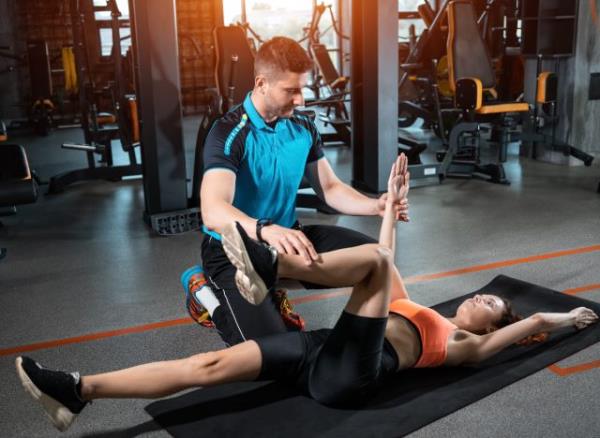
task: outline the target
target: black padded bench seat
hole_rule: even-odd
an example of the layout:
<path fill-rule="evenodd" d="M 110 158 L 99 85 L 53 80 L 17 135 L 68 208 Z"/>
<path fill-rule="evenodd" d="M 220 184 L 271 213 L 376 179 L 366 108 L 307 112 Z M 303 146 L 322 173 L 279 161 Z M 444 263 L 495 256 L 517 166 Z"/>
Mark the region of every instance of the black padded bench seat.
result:
<path fill-rule="evenodd" d="M 32 176 L 25 151 L 21 145 L 13 144 L 0 144 L 0 207 L 12 207 L 21 204 L 33 203 L 37 200 L 38 192 L 38 188 L 36 183 Z"/>

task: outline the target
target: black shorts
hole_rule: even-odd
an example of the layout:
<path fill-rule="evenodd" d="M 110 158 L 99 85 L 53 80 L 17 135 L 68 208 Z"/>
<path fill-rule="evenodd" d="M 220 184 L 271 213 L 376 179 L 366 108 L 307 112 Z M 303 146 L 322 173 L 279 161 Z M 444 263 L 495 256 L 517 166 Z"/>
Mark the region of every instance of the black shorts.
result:
<path fill-rule="evenodd" d="M 221 242 L 209 235 L 205 235 L 202 244 L 202 264 L 210 286 L 221 305 L 216 310 L 212 317 L 214 323 L 220 335 L 226 344 L 233 345 L 248 340 L 266 336 L 277 333 L 286 333 L 288 330 L 281 317 L 275 301 L 270 293 L 262 304 L 258 306 L 248 303 L 240 294 L 235 283 L 234 277 L 236 270 L 225 254 Z M 372 238 L 356 231 L 340 227 L 327 225 L 309 225 L 302 227 L 302 230 L 319 253 L 376 242 Z M 321 285 L 302 282 L 306 288 L 325 288 Z"/>
<path fill-rule="evenodd" d="M 366 401 L 386 378 L 397 371 L 398 365 L 397 355 L 391 344 L 384 337 L 387 318 L 367 318 L 343 312 L 334 328 L 274 335 L 256 340 L 262 355 L 262 368 L 257 380 L 275 380 L 295 386 L 299 390 L 323 404 L 340 407 L 354 407 Z"/>

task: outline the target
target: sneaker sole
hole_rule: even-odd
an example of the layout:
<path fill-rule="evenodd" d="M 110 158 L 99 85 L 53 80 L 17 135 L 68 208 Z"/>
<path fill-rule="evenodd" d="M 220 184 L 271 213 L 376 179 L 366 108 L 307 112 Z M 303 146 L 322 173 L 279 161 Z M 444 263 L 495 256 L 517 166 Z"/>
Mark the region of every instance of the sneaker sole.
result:
<path fill-rule="evenodd" d="M 41 404 L 46 414 L 50 419 L 55 427 L 62 432 L 68 429 L 77 415 L 72 413 L 69 409 L 51 397 L 42 392 L 31 380 L 22 367 L 22 358 L 17 356 L 15 363 L 18 375 L 25 390 L 37 401 Z"/>
<path fill-rule="evenodd" d="M 268 293 L 268 290 L 262 278 L 256 273 L 246 249 L 242 238 L 234 224 L 230 224 L 226 226 L 222 235 L 222 240 L 224 251 L 231 262 L 236 268 L 235 281 L 241 295 L 251 304 L 258 305 L 264 300 Z"/>

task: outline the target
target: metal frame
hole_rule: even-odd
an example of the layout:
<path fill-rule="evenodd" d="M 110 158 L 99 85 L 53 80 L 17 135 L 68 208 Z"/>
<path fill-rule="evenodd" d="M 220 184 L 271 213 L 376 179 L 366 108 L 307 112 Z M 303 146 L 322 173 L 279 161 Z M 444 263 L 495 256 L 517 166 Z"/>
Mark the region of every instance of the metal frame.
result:
<path fill-rule="evenodd" d="M 142 127 L 141 138 L 141 147 L 144 179 L 145 211 L 144 216 L 149 225 L 159 234 L 170 235 L 199 228 L 199 208 L 188 208 L 187 182 L 182 124 L 182 116 L 178 54 L 176 10 L 175 0 L 130 0 L 130 16 L 133 24 L 132 28 L 134 57 L 134 67 Z"/>

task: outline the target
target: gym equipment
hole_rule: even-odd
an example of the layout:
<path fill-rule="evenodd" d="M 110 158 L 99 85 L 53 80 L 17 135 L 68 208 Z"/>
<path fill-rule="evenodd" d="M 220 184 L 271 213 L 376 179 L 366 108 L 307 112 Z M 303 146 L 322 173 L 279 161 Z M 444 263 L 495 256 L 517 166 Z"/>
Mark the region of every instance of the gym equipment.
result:
<path fill-rule="evenodd" d="M 27 42 L 27 54 L 30 76 L 32 102 L 30 117 L 31 122 L 34 126 L 35 132 L 39 135 L 47 136 L 53 125 L 53 115 L 55 107 L 51 100 L 53 93 L 53 87 L 51 73 L 48 45 L 46 41 L 39 40 Z"/>
<path fill-rule="evenodd" d="M 582 161 L 585 166 L 591 166 L 594 159 L 593 156 L 564 142 L 559 141 L 556 137 L 556 129 L 558 124 L 559 118 L 557 114 L 558 86 L 558 78 L 556 74 L 552 72 L 542 72 L 541 68 L 544 55 L 538 53 L 537 60 L 537 75 L 534 111 L 529 118 L 525 121 L 521 138 L 525 142 L 530 142 L 530 158 L 537 159 L 543 149 L 562 152 L 566 156 L 572 156 Z"/>
<path fill-rule="evenodd" d="M 0 142 L 4 142 L 8 140 L 8 136 L 6 126 L 2 120 L 0 120 Z"/>
<path fill-rule="evenodd" d="M 343 34 L 336 19 L 331 5 L 319 4 L 315 2 L 313 6 L 311 21 L 303 30 L 304 36 L 297 43 L 306 43 L 306 51 L 314 61 L 313 82 L 307 86 L 314 92 L 314 98 L 305 100 L 305 107 L 313 107 L 317 106 L 323 109 L 318 115 L 318 119 L 322 122 L 325 127 L 330 126 L 334 129 L 335 133 L 321 133 L 321 138 L 324 144 L 329 145 L 333 143 L 342 144 L 349 147 L 351 143 L 350 126 L 350 120 L 346 105 L 350 100 L 350 92 L 348 87 L 349 77 L 340 74 L 332 61 L 329 49 L 319 41 L 329 30 L 333 29 L 339 41 L 349 40 L 349 37 Z M 332 24 L 324 30 L 320 31 L 320 21 L 328 10 Z M 339 60 L 344 58 L 343 44 L 340 44 L 340 49 L 333 49 L 339 53 Z"/>
<path fill-rule="evenodd" d="M 201 220 L 199 207 L 189 205 L 187 187 L 185 151 L 183 137 L 178 54 L 176 9 L 175 0 L 131 0 L 130 5 L 130 12 L 133 37 L 132 41 L 133 67 L 137 92 L 140 98 L 141 134 L 141 149 L 144 174 L 143 182 L 145 203 L 144 219 L 157 234 L 166 236 L 200 229 Z"/>
<path fill-rule="evenodd" d="M 306 102 L 306 107 L 317 106 L 326 108 L 326 111 L 320 113 L 319 118 L 323 123 L 325 127 L 331 125 L 336 132 L 320 134 L 324 143 L 341 142 L 347 146 L 351 144 L 350 126 L 351 124 L 346 106 L 349 95 L 348 85 L 349 81 L 348 77 L 340 75 L 334 65 L 327 49 L 323 44 L 314 42 L 309 44 L 309 50 L 320 74 L 317 74 L 315 82 L 317 89 L 316 95 L 317 99 Z M 321 93 L 319 91 L 319 82 L 323 82 L 324 86 L 327 90 L 327 96 L 323 99 L 319 99 Z"/>
<path fill-rule="evenodd" d="M 235 26 L 216 26 L 213 32 L 215 51 L 215 77 L 217 88 L 222 100 L 222 112 L 225 113 L 235 105 L 244 101 L 245 95 L 254 88 L 254 52 L 249 44 L 242 27 Z"/>
<path fill-rule="evenodd" d="M 449 0 L 446 0 L 436 12 L 427 1 L 420 5 L 417 13 L 399 13 L 399 19 L 410 19 L 421 18 L 427 26 L 416 40 L 408 45 L 408 54 L 400 55 L 400 77 L 398 85 L 399 93 L 399 127 L 406 127 L 412 125 L 418 117 L 423 119 L 426 127 L 434 129 L 437 135 L 445 142 L 442 112 L 442 108 L 453 108 L 448 99 L 442 102 L 440 98 L 437 79 L 438 73 L 438 64 L 444 56 L 445 50 L 443 42 L 446 34 L 446 9 Z M 400 51 L 406 51 L 406 45 L 400 45 Z"/>
<path fill-rule="evenodd" d="M 404 370 L 381 389 L 379 393 L 361 409 L 334 409 L 323 406 L 278 382 L 269 383 L 259 382 L 232 384 L 192 391 L 180 396 L 152 403 L 145 410 L 174 437 L 193 436 L 200 430 L 209 430 L 218 435 L 229 435 L 234 429 L 237 436 L 369 436 L 394 437 L 403 436 L 485 397 L 587 347 L 600 341 L 600 331 L 593 327 L 579 331 L 571 326 L 552 333 L 545 342 L 528 346 L 512 346 L 477 366 Z M 462 301 L 479 293 L 490 293 L 509 299 L 518 313 L 527 316 L 538 311 L 565 312 L 577 307 L 584 306 L 600 312 L 600 304 L 505 276 L 498 276 L 480 290 L 432 307 L 444 315 L 451 315 Z"/>
<path fill-rule="evenodd" d="M 442 2 L 436 10 L 426 1 L 418 7 L 418 12 L 399 12 L 399 19 L 422 19 L 426 26 L 418 38 L 411 34 L 411 42 L 399 46 L 400 53 L 399 110 L 399 127 L 411 126 L 419 117 L 424 121 L 424 127 L 432 129 L 447 148 L 449 133 L 460 113 L 454 106 L 452 90 L 448 81 L 448 63 L 445 43 L 448 33 L 447 10 L 449 1 Z M 506 14 L 512 13 L 506 0 L 486 0 L 472 2 L 476 9 L 477 25 L 494 62 L 495 69 L 501 83 L 503 92 L 501 96 L 508 95 L 504 91 L 510 84 L 511 74 L 507 74 L 499 68 L 504 62 L 510 67 L 516 62 L 506 55 L 507 44 L 516 45 L 512 38 L 516 32 L 514 28 L 515 22 L 510 20 L 506 28 L 500 27 Z M 506 38 L 502 37 L 506 30 Z"/>
<path fill-rule="evenodd" d="M 449 30 L 447 45 L 448 66 L 450 87 L 455 92 L 455 103 L 462 113 L 462 119 L 451 129 L 448 149 L 438 154 L 438 159 L 442 162 L 439 176 L 441 181 L 447 177 L 480 177 L 494 183 L 510 184 L 506 177 L 502 163 L 506 161 L 507 145 L 512 140 L 511 133 L 518 121 L 519 113 L 529 113 L 529 104 L 519 102 L 484 102 L 484 90 L 493 95 L 496 78 L 488 52 L 479 30 L 474 8 L 470 0 L 454 0 L 447 5 Z M 480 165 L 480 124 L 484 122 L 492 123 L 492 139 L 498 143 L 498 153 L 496 162 Z"/>
<path fill-rule="evenodd" d="M 522 137 L 525 150 L 529 149 L 528 156 L 535 159 L 540 158 L 545 151 L 559 151 L 565 156 L 572 156 L 582 161 L 586 166 L 590 166 L 594 157 L 580 150 L 557 139 L 557 126 L 560 118 L 557 113 L 559 89 L 559 79 L 554 72 L 542 71 L 543 60 L 555 60 L 555 70 L 559 59 L 569 58 L 575 55 L 578 7 L 578 1 L 556 3 L 555 1 L 541 0 L 535 2 L 529 1 L 523 3 L 521 7 L 522 29 L 522 52 L 524 56 L 536 58 L 536 83 L 534 103 L 534 110 L 530 117 L 525 120 Z M 560 25 L 560 32 L 555 31 Z"/>
<path fill-rule="evenodd" d="M 70 0 L 74 43 L 73 51 L 75 59 L 76 73 L 70 81 L 77 81 L 79 90 L 79 102 L 81 113 L 81 124 L 84 131 L 84 144 L 64 143 L 62 147 L 86 152 L 88 164 L 88 168 L 68 171 L 52 177 L 49 182 L 48 193 L 60 193 L 69 185 L 75 182 L 99 179 L 117 181 L 126 176 L 138 175 L 142 173 L 142 167 L 137 162 L 135 147 L 139 145 L 139 131 L 136 100 L 134 95 L 128 94 L 126 80 L 123 76 L 123 60 L 120 49 L 121 43 L 119 18 L 121 15 L 115 0 L 108 0 L 105 7 L 95 6 L 91 12 L 83 3 L 89 0 Z M 87 42 L 86 26 L 96 26 L 93 13 L 100 11 L 110 11 L 113 48 L 110 62 L 114 75 L 114 82 L 101 89 L 97 87 L 91 65 Z M 111 140 L 119 138 L 123 150 L 127 153 L 130 164 L 114 167 Z M 97 101 L 101 99 L 109 100 L 117 114 L 99 112 Z M 100 154 L 102 166 L 96 166 L 95 154 Z"/>
<path fill-rule="evenodd" d="M 4 216 L 16 214 L 16 206 L 19 205 L 33 203 L 37 200 L 38 194 L 38 187 L 29 166 L 25 150 L 21 145 L 0 143 L 0 208 L 9 210 L 0 212 L 0 216 Z M 6 248 L 0 248 L 0 260 L 6 256 Z M 0 222 L 0 227 L 2 227 L 2 222 Z"/>
<path fill-rule="evenodd" d="M 306 102 L 306 107 L 319 106 L 327 109 L 318 115 L 319 120 L 326 126 L 331 125 L 336 132 L 320 134 L 324 143 L 341 142 L 347 146 L 351 145 L 351 121 L 345 104 L 350 101 L 349 77 L 340 75 L 333 62 L 326 46 L 318 42 L 318 23 L 325 9 L 324 5 L 318 5 L 313 14 L 313 18 L 306 37 L 302 40 L 309 38 L 309 53 L 315 62 L 317 73 L 315 82 L 318 86 L 321 82 L 328 92 L 324 99 L 318 99 L 322 93 L 316 92 L 317 99 Z M 409 158 L 409 164 L 421 164 L 419 155 L 427 146 L 398 135 L 399 152 L 405 152 Z M 330 5 L 329 7 L 332 17 L 333 27 L 337 29 Z M 415 178 L 419 177 L 419 172 L 413 172 Z M 349 38 L 342 35 L 336 30 L 340 37 Z"/>

